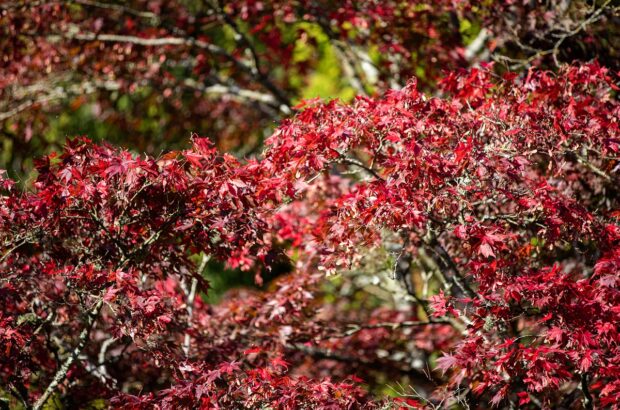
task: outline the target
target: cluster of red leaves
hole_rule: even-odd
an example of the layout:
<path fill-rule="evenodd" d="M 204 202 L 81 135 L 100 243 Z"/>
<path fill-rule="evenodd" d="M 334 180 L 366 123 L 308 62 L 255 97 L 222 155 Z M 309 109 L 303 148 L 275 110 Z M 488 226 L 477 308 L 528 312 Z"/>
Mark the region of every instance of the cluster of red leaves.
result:
<path fill-rule="evenodd" d="M 264 407 L 290 409 L 341 408 L 349 409 L 358 408 L 377 408 L 375 404 L 369 400 L 367 395 L 361 388 L 350 382 L 333 383 L 327 380 L 319 381 L 308 380 L 306 377 L 292 378 L 282 373 L 288 363 L 284 361 L 274 361 L 270 367 L 262 368 L 253 368 L 246 371 L 242 370 L 237 362 L 225 363 L 214 369 L 193 366 L 184 368 L 184 377 L 173 388 L 161 391 L 156 395 L 149 394 L 139 397 L 130 397 L 123 395 L 114 398 L 110 404 L 129 409 L 144 409 L 159 408 L 166 409 L 187 408 L 260 408 Z M 183 379 L 193 372 L 198 376 L 190 382 Z"/>
<path fill-rule="evenodd" d="M 21 192 L 4 176 L 0 181 L 4 194 L 0 199 L 0 240 L 2 244 L 0 303 L 2 308 L 1 355 L 2 383 L 28 405 L 35 403 L 67 362 L 63 377 L 72 382 L 61 390 L 67 404 L 103 397 L 118 396 L 111 402 L 149 408 L 158 403 L 173 408 L 190 403 L 207 407 L 270 404 L 295 409 L 299 403 L 347 406 L 367 401 L 366 395 L 351 384 L 286 377 L 285 349 L 296 350 L 292 343 L 303 343 L 325 331 L 318 324 L 306 323 L 316 315 L 317 306 L 311 291 L 316 288 L 317 275 L 286 276 L 271 293 L 242 293 L 216 306 L 208 306 L 198 297 L 189 311 L 187 289 L 194 279 L 205 293 L 208 288 L 188 256 L 202 253 L 224 260 L 230 267 L 252 268 L 257 259 L 269 260 L 269 225 L 279 193 L 260 165 L 249 161 L 242 165 L 230 155 L 218 155 L 208 140 L 194 137 L 192 149 L 167 154 L 157 159 L 137 157 L 109 146 L 98 146 L 83 138 L 69 141 L 62 156 L 50 155 L 37 164 L 38 175 L 33 192 Z M 135 397 L 125 394 L 118 397 L 121 387 L 130 392 L 161 390 L 173 379 L 180 383 L 158 394 Z M 75 360 L 82 366 L 70 366 Z"/>
<path fill-rule="evenodd" d="M 295 61 L 292 56 L 296 40 L 309 37 L 308 27 L 297 23 L 316 23 L 332 40 L 359 45 L 374 45 L 380 53 L 393 59 L 384 61 L 387 67 L 377 67 L 383 80 L 389 87 L 388 74 L 406 80 L 417 66 L 453 68 L 463 65 L 463 45 L 458 30 L 458 22 L 450 21 L 450 13 L 465 12 L 472 6 L 465 5 L 457 7 L 450 1 L 433 2 L 421 1 L 403 3 L 398 1 L 380 2 L 376 1 L 354 2 L 241 1 L 227 4 L 208 2 L 201 6 L 191 7 L 179 1 L 168 2 L 137 0 L 116 6 L 82 0 L 68 4 L 54 1 L 20 5 L 6 4 L 2 9 L 3 44 L 12 58 L 3 61 L 4 78 L 2 88 L 18 80 L 25 86 L 41 79 L 40 73 L 59 74 L 69 69 L 78 75 L 87 74 L 90 78 L 119 79 L 122 87 L 139 86 L 141 82 L 164 81 L 162 85 L 171 87 L 169 94 L 179 86 L 172 71 L 181 61 L 192 57 L 189 75 L 198 83 L 209 85 L 209 75 L 216 75 L 220 65 L 227 65 L 231 72 L 230 77 L 241 87 L 260 88 L 265 85 L 250 72 L 250 64 L 239 58 L 250 44 L 261 64 L 306 70 L 311 69 L 312 61 Z M 223 41 L 222 26 L 238 31 L 243 38 L 230 47 Z M 275 85 L 291 92 L 288 74 Z M 164 39 L 161 45 L 140 44 L 139 40 Z M 409 51 L 415 48 L 419 50 L 415 56 Z M 437 71 L 428 77 L 434 78 L 441 73 Z M 165 42 L 173 37 L 180 41 Z"/>
<path fill-rule="evenodd" d="M 446 98 L 428 98 L 419 92 L 414 83 L 379 100 L 360 98 L 350 107 L 336 103 L 312 105 L 290 121 L 284 123 L 270 139 L 265 161 L 282 178 L 294 182 L 300 178 L 314 181 L 320 173 L 341 170 L 343 165 L 358 167 L 367 177 L 353 184 L 306 228 L 306 235 L 319 245 L 314 254 L 322 266 L 335 272 L 360 259 L 360 246 L 380 246 L 385 229 L 401 235 L 404 249 L 425 250 L 434 256 L 442 272 L 446 295 L 433 297 L 432 304 L 437 316 L 454 315 L 467 326 L 467 334 L 451 353 L 438 362 L 443 370 L 455 368 L 450 384 L 470 386 L 474 394 L 498 404 L 505 400 L 528 402 L 531 393 L 537 402 L 551 406 L 574 401 L 580 379 L 587 381 L 605 406 L 618 403 L 618 319 L 617 254 L 620 243 L 618 216 L 619 122 L 620 106 L 613 96 L 616 80 L 598 65 L 568 68 L 556 75 L 534 70 L 521 80 L 510 74 L 498 82 L 486 68 L 448 76 L 441 82 Z"/>
<path fill-rule="evenodd" d="M 33 136 L 42 133 L 48 125 L 46 114 L 62 105 L 73 112 L 88 102 L 93 102 L 93 114 L 118 130 L 152 134 L 150 139 L 126 137 L 125 142 L 141 151 L 160 152 L 162 148 L 174 146 L 175 136 L 186 135 L 195 128 L 219 136 L 218 141 L 224 149 L 242 142 L 256 143 L 253 137 L 269 124 L 281 101 L 267 93 L 263 103 L 254 100 L 246 101 L 242 90 L 258 94 L 264 89 L 260 79 L 251 73 L 251 66 L 237 58 L 244 51 L 242 46 L 226 47 L 227 41 L 221 39 L 224 28 L 219 17 L 204 10 L 195 14 L 181 1 L 134 1 L 117 4 L 79 0 L 74 2 L 52 1 L 0 5 L 0 45 L 5 57 L 0 64 L 0 94 L 5 101 L 13 103 L 2 107 L 4 124 L 23 150 L 33 150 L 28 143 Z M 156 118 L 159 128 L 151 131 L 143 114 L 154 105 L 160 106 L 161 112 Z M 132 97 L 130 107 L 118 108 L 118 93 Z M 199 30 L 215 25 L 220 28 Z M 26 115 L 12 116 L 23 111 Z"/>
<path fill-rule="evenodd" d="M 186 328 L 185 298 L 179 286 L 194 279 L 206 290 L 206 285 L 189 260 L 189 255 L 201 252 L 221 258 L 234 267 L 249 268 L 253 260 L 266 256 L 262 242 L 265 225 L 256 214 L 257 188 L 252 164 L 241 167 L 234 157 L 218 155 L 208 140 L 195 137 L 193 149 L 164 156 L 158 159 L 134 157 L 127 152 L 105 146 L 95 146 L 85 139 L 71 141 L 60 158 L 53 155 L 39 162 L 37 169 L 39 174 L 32 193 L 19 193 L 3 180 L 8 195 L 2 196 L 0 204 L 0 240 L 3 244 L 1 301 L 3 322 L 1 363 L 3 383 L 29 384 L 30 375 L 36 375 L 36 385 L 44 386 L 58 366 L 57 361 L 61 352 L 89 338 L 89 332 L 114 340 L 129 337 L 135 345 L 147 350 L 154 346 L 165 351 L 177 332 Z M 87 333 L 82 334 L 86 322 Z"/>
<path fill-rule="evenodd" d="M 354 383 L 324 380 L 326 366 L 343 379 L 348 375 L 332 361 L 355 362 L 357 368 L 384 366 L 414 374 L 419 368 L 403 366 L 444 350 L 436 368 L 450 374 L 449 380 L 437 373 L 425 389 L 427 397 L 402 401 L 401 405 L 467 400 L 471 405 L 511 404 L 567 407 L 582 402 L 615 407 L 620 400 L 619 307 L 620 228 L 617 223 L 619 194 L 620 106 L 613 96 L 616 79 L 599 65 L 564 68 L 558 75 L 532 69 L 523 79 L 511 74 L 498 79 L 488 67 L 450 74 L 441 81 L 443 96 L 428 98 L 414 84 L 376 99 L 360 97 L 352 104 L 311 104 L 275 131 L 261 160 L 242 163 L 227 155 L 219 155 L 206 140 L 195 138 L 193 149 L 145 159 L 82 139 L 69 143 L 61 157 L 51 156 L 40 162 L 33 192 L 19 192 L 8 179 L 0 179 L 4 193 L 0 198 L 0 324 L 2 384 L 27 404 L 60 392 L 67 402 L 93 397 L 94 387 L 113 404 L 144 408 L 270 406 L 282 408 L 376 406 Z M 323 308 L 318 270 L 341 272 L 364 263 L 365 250 L 386 246 L 386 234 L 398 239 L 397 263 L 421 257 L 434 266 L 433 296 L 423 301 L 416 287 L 407 288 L 421 310 L 417 313 L 380 309 L 364 317 L 335 303 L 332 310 Z M 241 292 L 214 306 L 187 297 L 191 280 L 205 288 L 190 258 L 202 252 L 246 269 L 258 269 L 256 261 L 268 262 L 284 241 L 298 257 L 297 271 L 276 282 L 268 292 Z M 406 281 L 412 271 L 404 269 L 396 277 Z M 358 322 L 353 331 L 346 331 L 346 322 Z"/>

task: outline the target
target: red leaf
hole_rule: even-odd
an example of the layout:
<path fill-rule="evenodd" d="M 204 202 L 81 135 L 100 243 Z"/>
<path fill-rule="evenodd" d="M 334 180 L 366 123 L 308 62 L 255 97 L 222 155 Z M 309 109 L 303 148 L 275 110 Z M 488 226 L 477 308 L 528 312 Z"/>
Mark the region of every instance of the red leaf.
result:
<path fill-rule="evenodd" d="M 493 249 L 488 243 L 484 242 L 486 243 L 481 243 L 478 249 L 478 253 L 481 254 L 486 257 L 495 257 L 495 252 L 494 254 Z"/>
<path fill-rule="evenodd" d="M 444 353 L 443 356 L 437 359 L 437 369 L 441 370 L 444 375 L 446 371 L 454 367 L 457 363 L 457 359 L 456 357 L 446 353 Z"/>

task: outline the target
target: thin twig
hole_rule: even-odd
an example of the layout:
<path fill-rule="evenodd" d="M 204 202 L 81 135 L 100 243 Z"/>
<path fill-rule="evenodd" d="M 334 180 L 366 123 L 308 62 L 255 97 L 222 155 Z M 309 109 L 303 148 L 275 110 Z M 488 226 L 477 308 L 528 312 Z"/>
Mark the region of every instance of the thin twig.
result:
<path fill-rule="evenodd" d="M 187 322 L 190 327 L 192 319 L 193 318 L 194 302 L 196 294 L 198 282 L 197 278 L 194 277 L 191 279 L 191 283 L 187 298 L 187 305 L 186 309 L 188 314 Z M 191 338 L 189 333 L 185 333 L 183 346 L 183 350 L 186 357 L 189 357 L 191 344 Z M 204 253 L 202 259 L 197 271 L 197 275 L 202 275 L 205 268 L 209 260 L 210 260 L 210 256 Z"/>
<path fill-rule="evenodd" d="M 332 337 L 343 337 L 350 336 L 361 331 L 365 329 L 369 329 L 386 328 L 390 329 L 395 330 L 408 327 L 416 327 L 437 325 L 448 324 L 452 323 L 447 319 L 436 319 L 438 320 L 418 321 L 388 322 L 383 322 L 371 324 L 348 324 L 349 329 L 345 331 L 342 335 L 334 336 Z"/>
<path fill-rule="evenodd" d="M 151 12 L 138 10 L 119 4 L 105 3 L 105 2 L 90 0 L 66 0 L 70 3 L 80 4 L 80 5 L 114 10 L 128 14 L 138 17 L 158 21 L 160 17 L 156 14 Z"/>
<path fill-rule="evenodd" d="M 337 161 L 344 164 L 353 165 L 363 169 L 369 173 L 376 178 L 382 181 L 385 181 L 385 178 L 378 174 L 378 172 L 362 163 L 362 162 L 352 158 L 344 157 Z"/>

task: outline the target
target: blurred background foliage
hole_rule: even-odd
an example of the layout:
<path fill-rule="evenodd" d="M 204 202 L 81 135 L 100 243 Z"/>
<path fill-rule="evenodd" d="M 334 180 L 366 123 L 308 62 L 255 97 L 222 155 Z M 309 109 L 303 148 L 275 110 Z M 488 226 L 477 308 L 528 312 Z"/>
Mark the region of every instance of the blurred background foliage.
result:
<path fill-rule="evenodd" d="M 61 150 L 66 138 L 85 135 L 96 141 L 104 141 L 129 148 L 137 153 L 156 155 L 163 151 L 187 148 L 191 132 L 201 133 L 202 129 L 216 128 L 225 131 L 232 126 L 208 115 L 203 118 L 195 118 L 186 106 L 194 101 L 194 95 L 181 95 L 179 100 L 173 101 L 162 96 L 157 89 L 145 86 L 129 91 L 122 90 L 101 94 L 74 96 L 58 105 L 35 107 L 40 109 L 39 115 L 31 121 L 43 121 L 48 125 L 35 136 L 31 135 L 33 125 L 22 127 L 18 118 L 12 118 L 3 122 L 0 137 L 2 148 L 0 159 L 0 169 L 7 169 L 11 175 L 22 181 L 27 180 L 33 168 L 33 158 Z M 292 100 L 295 105 L 303 99 L 321 98 L 325 99 L 338 98 L 344 101 L 351 101 L 356 93 L 342 74 L 338 58 L 329 40 L 316 24 L 303 22 L 288 29 L 292 32 L 303 30 L 307 35 L 301 38 L 289 37 L 294 47 L 292 58 L 294 63 L 314 66 L 310 71 L 289 70 L 286 74 L 296 97 Z M 242 140 L 219 139 L 220 148 L 240 156 L 247 154 L 250 146 L 257 146 L 274 128 L 277 123 L 272 121 L 257 129 L 248 129 Z M 183 70 L 173 70 L 179 81 L 185 77 Z M 220 34 L 225 39 L 232 35 L 223 29 Z M 103 97 L 107 100 L 106 105 L 99 102 Z M 278 75 L 277 68 L 271 75 Z M 214 121 L 218 124 L 205 124 Z"/>
<path fill-rule="evenodd" d="M 499 74 L 509 69 L 522 70 L 534 64 L 554 69 L 558 63 L 597 58 L 606 66 L 618 69 L 620 36 L 617 5 L 608 0 L 582 1 L 478 2 L 442 0 L 333 1 L 255 0 L 224 2 L 218 0 L 40 1 L 3 0 L 0 4 L 0 122 L 0 167 L 22 182 L 32 180 L 33 158 L 60 150 L 66 138 L 81 135 L 151 155 L 187 146 L 191 132 L 212 138 L 220 149 L 241 157 L 259 155 L 263 142 L 281 119 L 290 116 L 300 101 L 313 98 L 351 100 L 357 95 L 378 95 L 390 88 L 400 88 L 415 74 L 422 89 L 434 95 L 436 82 L 446 71 L 494 61 Z M 177 43 L 141 44 L 141 39 L 175 39 Z"/>

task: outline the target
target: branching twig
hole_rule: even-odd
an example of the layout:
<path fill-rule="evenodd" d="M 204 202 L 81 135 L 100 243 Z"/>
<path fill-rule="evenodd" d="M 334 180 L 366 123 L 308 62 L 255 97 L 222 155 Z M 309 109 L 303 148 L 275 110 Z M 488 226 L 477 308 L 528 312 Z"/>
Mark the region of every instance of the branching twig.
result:
<path fill-rule="evenodd" d="M 376 178 L 382 181 L 386 181 L 385 180 L 381 175 L 379 175 L 377 171 L 367 166 L 360 161 L 357 160 L 352 158 L 344 157 L 336 161 L 338 162 L 349 165 L 353 165 L 363 169 L 364 170 Z"/>
<path fill-rule="evenodd" d="M 558 57 L 561 47 L 565 41 L 583 31 L 589 26 L 603 18 L 603 12 L 607 10 L 614 12 L 620 9 L 620 7 L 608 8 L 612 0 L 607 0 L 598 8 L 593 10 L 590 16 L 579 22 L 576 26 L 571 29 L 566 30 L 555 38 L 559 38 L 550 49 L 536 49 L 530 46 L 521 43 L 518 39 L 518 35 L 515 35 L 515 41 L 518 46 L 525 50 L 533 51 L 534 54 L 524 59 L 517 59 L 502 55 L 493 56 L 495 60 L 516 63 L 509 68 L 513 70 L 526 67 L 531 63 L 539 58 L 551 55 L 555 65 L 559 67 L 560 63 Z"/>
<path fill-rule="evenodd" d="M 462 274 L 460 272 L 455 262 L 448 253 L 435 236 L 431 236 L 429 240 L 425 241 L 425 245 L 438 257 L 433 258 L 444 274 L 449 272 L 450 274 L 446 275 L 456 286 L 461 293 L 470 298 L 475 298 L 475 292 L 470 288 Z"/>

